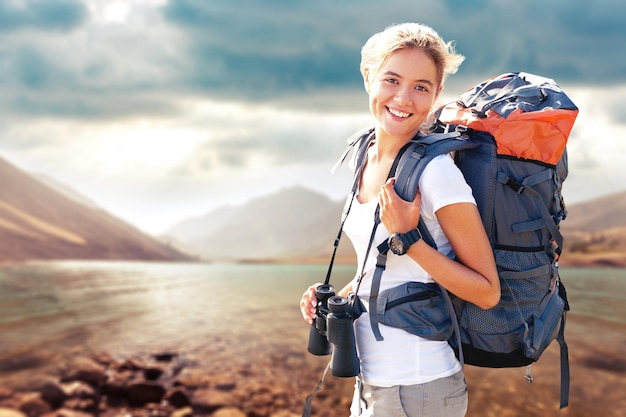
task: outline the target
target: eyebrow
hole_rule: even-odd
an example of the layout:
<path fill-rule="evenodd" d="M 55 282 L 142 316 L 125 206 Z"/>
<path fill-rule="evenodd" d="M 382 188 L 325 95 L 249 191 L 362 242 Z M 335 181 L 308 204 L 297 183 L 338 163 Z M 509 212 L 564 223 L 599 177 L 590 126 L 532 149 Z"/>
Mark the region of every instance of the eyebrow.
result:
<path fill-rule="evenodd" d="M 416 81 L 414 82 L 429 84 L 432 88 L 434 85 L 435 84 L 431 81 L 427 79 L 418 79 L 413 81 Z M 385 75 L 394 76 L 400 78 L 404 78 L 399 74 L 398 74 L 392 71 L 387 71 L 383 74 Z"/>

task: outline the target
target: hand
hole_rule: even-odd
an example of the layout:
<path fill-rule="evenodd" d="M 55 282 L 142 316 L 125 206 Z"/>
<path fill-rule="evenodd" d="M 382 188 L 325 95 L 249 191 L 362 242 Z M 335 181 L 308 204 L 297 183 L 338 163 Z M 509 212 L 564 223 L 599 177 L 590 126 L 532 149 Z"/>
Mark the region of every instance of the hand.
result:
<path fill-rule="evenodd" d="M 302 296 L 300 303 L 300 307 L 303 317 L 309 324 L 313 324 L 317 311 L 317 307 L 316 288 L 323 284 L 317 283 L 311 286 L 306 290 Z"/>
<path fill-rule="evenodd" d="M 421 201 L 421 196 L 418 190 L 413 201 L 409 202 L 402 199 L 396 192 L 394 188 L 395 182 L 395 178 L 391 178 L 382 186 L 378 196 L 380 208 L 380 218 L 389 233 L 405 233 L 417 227 L 419 220 Z"/>

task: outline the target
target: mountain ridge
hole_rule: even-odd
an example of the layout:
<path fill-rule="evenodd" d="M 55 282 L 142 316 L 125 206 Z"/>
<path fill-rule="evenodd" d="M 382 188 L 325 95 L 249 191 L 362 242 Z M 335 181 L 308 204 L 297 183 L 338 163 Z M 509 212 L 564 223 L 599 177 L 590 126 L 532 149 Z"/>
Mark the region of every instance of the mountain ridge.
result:
<path fill-rule="evenodd" d="M 340 221 L 344 201 L 334 201 L 325 195 L 301 186 L 282 189 L 273 194 L 254 199 L 242 205 L 217 208 L 200 217 L 202 221 L 187 219 L 166 232 L 166 236 L 181 241 L 199 257 L 211 260 L 237 260 L 313 262 L 326 262 L 330 257 Z M 626 266 L 626 222 L 621 213 L 626 212 L 626 191 L 571 205 L 568 216 L 560 225 L 565 238 L 565 248 L 560 265 L 585 266 Z M 354 263 L 356 258 L 350 242 L 344 237 L 339 248 L 339 262 Z M 217 222 L 218 217 L 221 223 L 218 227 L 214 223 L 209 233 L 203 233 L 203 223 Z M 193 240 L 180 233 L 182 225 L 196 234 Z"/>
<path fill-rule="evenodd" d="M 32 260 L 72 259 L 113 260 L 152 260 L 173 261 L 192 260 L 190 256 L 146 234 L 102 209 L 79 202 L 77 198 L 71 198 L 37 178 L 24 172 L 0 156 L 0 177 L 4 185 L 0 189 L 0 262 L 8 262 Z"/>
<path fill-rule="evenodd" d="M 184 242 L 184 247 L 193 250 L 195 254 L 205 259 L 216 260 L 259 260 L 313 257 L 324 257 L 328 252 L 328 247 L 332 248 L 333 240 L 338 230 L 343 203 L 334 201 L 323 194 L 297 185 L 269 195 L 258 197 L 243 205 L 235 206 L 221 207 L 207 213 L 203 216 L 185 220 L 169 229 L 164 235 L 178 242 Z M 346 250 L 342 247 L 341 254 L 345 255 Z M 209 233 L 199 232 L 207 229 Z"/>

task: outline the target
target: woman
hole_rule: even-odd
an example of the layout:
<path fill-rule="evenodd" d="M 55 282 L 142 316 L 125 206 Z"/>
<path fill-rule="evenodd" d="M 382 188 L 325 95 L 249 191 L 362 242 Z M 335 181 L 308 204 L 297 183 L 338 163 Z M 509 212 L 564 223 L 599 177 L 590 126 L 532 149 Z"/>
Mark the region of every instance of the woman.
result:
<path fill-rule="evenodd" d="M 412 202 L 403 201 L 394 190 L 394 178 L 387 179 L 394 160 L 403 146 L 418 134 L 425 134 L 429 116 L 442 90 L 446 76 L 455 72 L 464 57 L 455 53 L 452 44 L 444 42 L 435 31 L 424 25 L 410 23 L 393 26 L 371 37 L 362 48 L 361 72 L 369 99 L 370 110 L 375 119 L 375 139 L 368 150 L 357 193 L 344 227 L 355 248 L 359 264 L 364 272 L 357 294 L 362 300 L 368 296 L 376 262 L 376 254 L 365 257 L 374 222 L 374 212 L 379 204 L 381 223 L 376 230 L 373 249 L 396 233 L 404 234 L 415 230 L 421 215 L 439 250 L 434 249 L 421 239 L 410 246 L 404 255 L 389 254 L 380 287 L 381 292 L 410 281 L 437 282 L 452 293 L 485 309 L 491 308 L 499 302 L 500 288 L 494 259 L 471 190 L 449 155 L 441 155 L 429 163 L 419 181 L 419 191 Z M 366 311 L 355 323 L 355 333 L 361 368 L 351 409 L 352 416 L 392 417 L 397 416 L 463 416 L 467 408 L 467 390 L 461 366 L 447 342 L 427 340 L 397 328 L 379 325 L 384 340 L 376 341 Z M 316 311 L 315 284 L 304 293 L 300 305 L 305 320 L 312 324 Z M 345 297 L 357 287 L 356 278 L 338 293 Z M 452 250 L 456 254 L 457 262 L 445 255 Z"/>

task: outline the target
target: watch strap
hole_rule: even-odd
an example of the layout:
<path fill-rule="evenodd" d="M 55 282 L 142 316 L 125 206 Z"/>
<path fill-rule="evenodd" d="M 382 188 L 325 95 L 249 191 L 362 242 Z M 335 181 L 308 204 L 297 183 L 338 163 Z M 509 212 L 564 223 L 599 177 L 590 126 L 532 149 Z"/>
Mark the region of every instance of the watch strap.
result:
<path fill-rule="evenodd" d="M 413 229 L 407 233 L 401 234 L 401 236 L 406 243 L 406 249 L 408 250 L 409 247 L 420 240 L 422 238 L 421 234 L 418 229 Z"/>

